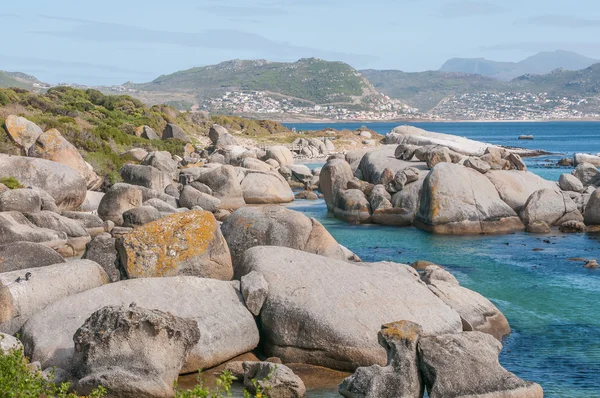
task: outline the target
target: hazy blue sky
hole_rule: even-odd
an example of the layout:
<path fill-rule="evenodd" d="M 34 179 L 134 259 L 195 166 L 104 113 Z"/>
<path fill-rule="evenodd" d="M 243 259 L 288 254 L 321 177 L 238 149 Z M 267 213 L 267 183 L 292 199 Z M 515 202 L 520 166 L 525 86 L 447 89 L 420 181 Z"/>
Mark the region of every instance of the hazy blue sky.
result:
<path fill-rule="evenodd" d="M 164 74 L 195 66 L 208 65 L 235 58 L 289 61 L 311 56 L 348 62 L 356 68 L 399 69 L 407 71 L 437 69 L 450 57 L 481 57 L 504 61 L 518 61 L 539 51 L 565 49 L 600 58 L 600 0 L 495 0 L 485 1 L 455 0 L 242 0 L 111 0 L 95 1 L 73 0 L 22 0 L 4 2 L 0 15 L 3 33 L 0 55 L 0 70 L 23 71 L 50 83 L 73 82 L 85 84 L 118 84 L 126 81 L 145 82 Z"/>

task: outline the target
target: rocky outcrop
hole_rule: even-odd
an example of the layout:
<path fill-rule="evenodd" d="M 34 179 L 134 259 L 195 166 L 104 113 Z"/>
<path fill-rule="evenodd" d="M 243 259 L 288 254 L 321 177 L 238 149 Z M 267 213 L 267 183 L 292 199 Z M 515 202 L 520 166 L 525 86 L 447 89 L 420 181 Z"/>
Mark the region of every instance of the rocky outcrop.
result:
<path fill-rule="evenodd" d="M 583 153 L 575 153 L 573 156 L 573 164 L 574 166 L 578 166 L 580 164 L 586 163 L 594 165 L 595 167 L 599 167 L 600 165 L 600 156 L 587 154 Z"/>
<path fill-rule="evenodd" d="M 152 398 L 175 397 L 175 392 L 173 386 L 190 350 L 199 342 L 200 334 L 197 323 L 193 319 L 182 318 L 157 310 L 142 309 L 133 303 L 128 307 L 118 306 L 107 306 L 93 313 L 76 332 L 73 337 L 75 347 L 73 362 L 79 381 L 76 386 L 77 392 L 82 395 L 87 395 L 100 385 L 107 390 L 108 396 L 128 398 L 147 397 Z"/>
<path fill-rule="evenodd" d="M 282 364 L 277 364 L 269 362 L 251 362 L 247 361 L 243 363 L 244 377 L 244 388 L 253 394 L 257 392 L 256 384 L 260 387 L 262 391 L 267 391 L 268 397 L 279 398 L 303 398 L 306 394 L 306 388 L 302 380 L 289 368 Z"/>
<path fill-rule="evenodd" d="M 573 171 L 572 173 L 576 178 L 580 180 L 585 187 L 596 184 L 600 178 L 600 173 L 597 167 L 589 163 L 580 163 Z"/>
<path fill-rule="evenodd" d="M 20 241 L 0 246 L 0 273 L 20 270 L 37 267 L 43 267 L 49 265 L 57 264 L 65 262 L 64 258 L 54 250 L 42 244 L 30 242 Z"/>
<path fill-rule="evenodd" d="M 182 213 L 177 213 L 137 228 L 117 243 L 121 267 L 129 278 L 163 277 L 181 275 L 190 275 L 208 278 L 227 280 L 232 279 L 233 271 L 229 249 L 225 240 L 213 215 L 207 211 L 196 210 Z"/>
<path fill-rule="evenodd" d="M 380 149 L 366 153 L 361 160 L 358 168 L 361 172 L 363 180 L 369 182 L 376 184 L 381 182 L 381 177 L 385 169 L 389 169 L 393 177 L 400 171 L 410 167 L 420 170 L 426 173 L 428 169 L 426 164 L 423 162 L 407 161 L 395 158 L 395 152 L 396 146 L 392 145 L 385 145 Z"/>
<path fill-rule="evenodd" d="M 337 202 L 333 210 L 333 213 L 335 217 L 344 221 L 357 224 L 362 223 L 367 223 L 371 221 L 371 205 L 362 190 L 357 189 L 349 189 L 340 193 L 337 198 Z"/>
<path fill-rule="evenodd" d="M 59 163 L 43 159 L 15 156 L 11 156 L 0 154 L 0 178 L 9 177 L 15 177 L 24 187 L 35 187 L 47 192 L 54 198 L 56 204 L 60 210 L 73 210 L 77 208 L 84 202 L 87 191 L 87 186 L 86 182 L 74 169 Z"/>
<path fill-rule="evenodd" d="M 213 144 L 216 148 L 221 147 L 233 145 L 238 145 L 237 141 L 234 136 L 229 133 L 226 128 L 215 123 L 209 130 L 209 137 Z"/>
<path fill-rule="evenodd" d="M 29 148 L 28 152 L 28 156 L 53 161 L 67 166 L 75 170 L 87 183 L 87 189 L 94 190 L 99 188 L 103 181 L 94 171 L 92 167 L 85 161 L 75 146 L 65 139 L 57 129 L 51 129 L 39 135 L 34 145 Z"/>
<path fill-rule="evenodd" d="M 462 330 L 459 314 L 447 306 L 426 287 L 412 268 L 401 264 L 385 263 L 355 265 L 341 260 L 332 259 L 288 248 L 274 247 L 255 247 L 246 251 L 239 275 L 245 275 L 253 271 L 261 273 L 269 285 L 269 293 L 260 313 L 259 324 L 264 334 L 263 347 L 267 355 L 280 357 L 284 362 L 301 362 L 339 369 L 352 370 L 359 366 L 385 365 L 386 352 L 377 342 L 376 335 L 381 326 L 391 319 L 405 319 L 421 324 L 426 334 L 453 333 Z"/>
<path fill-rule="evenodd" d="M 566 193 L 551 189 L 543 189 L 533 193 L 521 210 L 520 217 L 525 225 L 529 225 L 538 222 L 543 222 L 550 226 L 558 226 L 567 221 L 583 221 L 583 217 L 577 208 L 577 206 Z"/>
<path fill-rule="evenodd" d="M 424 390 L 424 385 L 418 367 L 417 348 L 422 329 L 419 325 L 408 321 L 402 321 L 383 325 L 378 335 L 379 344 L 387 351 L 387 365 L 383 367 L 379 365 L 373 365 L 369 367 L 359 367 L 354 374 L 345 379 L 339 386 L 339 393 L 343 396 L 349 398 L 393 397 L 414 398 L 422 398 Z"/>
<path fill-rule="evenodd" d="M 263 206 L 261 207 L 245 207 L 237 210 L 231 214 L 223 224 L 221 229 L 230 249 L 233 264 L 236 269 L 241 262 L 244 252 L 251 247 L 260 246 L 276 246 L 287 247 L 338 259 L 344 259 L 345 256 L 338 243 L 318 221 L 307 217 L 302 213 L 279 206 Z"/>
<path fill-rule="evenodd" d="M 0 331 L 11 334 L 15 334 L 29 317 L 42 310 L 47 306 L 58 300 L 102 285 L 108 282 L 106 274 L 98 264 L 87 260 L 79 260 L 42 267 L 22 269 L 15 271 L 0 273 Z"/>
<path fill-rule="evenodd" d="M 503 346 L 491 336 L 480 332 L 464 332 L 457 334 L 451 334 L 436 336 L 421 337 L 419 343 L 420 348 L 419 355 L 420 368 L 430 398 L 461 397 L 483 397 L 498 398 L 502 397 L 527 398 L 543 398 L 543 389 L 537 384 L 525 381 L 502 368 L 498 361 L 498 356 Z"/>
<path fill-rule="evenodd" d="M 166 278 L 146 278 L 123 281 L 102 286 L 56 302 L 30 318 L 21 331 L 26 354 L 33 361 L 40 361 L 43 369 L 54 366 L 65 369 L 69 369 L 74 350 L 73 335 L 86 319 L 94 312 L 105 306 L 122 306 L 135 302 L 139 307 L 156 309 L 176 316 L 195 320 L 200 330 L 200 340 L 189 354 L 181 373 L 194 372 L 201 368 L 208 369 L 244 353 L 251 351 L 258 345 L 259 337 L 254 318 L 243 303 L 238 283 L 187 276 Z"/>
<path fill-rule="evenodd" d="M 439 163 L 431 172 L 425 180 L 423 185 L 419 209 L 414 222 L 417 227 L 434 233 L 449 234 L 503 233 L 520 230 L 524 227 L 514 210 L 501 200 L 493 184 L 483 175 L 475 170 L 451 163 Z"/>
<path fill-rule="evenodd" d="M 178 170 L 178 163 L 174 160 L 169 152 L 165 151 L 157 151 L 155 152 L 150 152 L 141 162 L 142 166 L 143 165 L 151 166 L 167 175 L 170 181 L 169 183 L 177 179 L 179 173 Z"/>
<path fill-rule="evenodd" d="M 488 144 L 453 135 L 433 132 L 410 126 L 400 126 L 393 129 L 391 133 L 387 135 L 384 141 L 385 144 L 408 145 L 422 146 L 431 145 L 441 145 L 461 154 L 469 156 L 482 156 L 487 148 L 492 146 Z"/>
<path fill-rule="evenodd" d="M 111 187 L 102 198 L 98 207 L 98 215 L 105 221 L 109 220 L 120 226 L 123 224 L 123 213 L 128 210 L 141 206 L 143 201 L 143 197 L 141 189 L 133 185 L 118 183 Z"/>

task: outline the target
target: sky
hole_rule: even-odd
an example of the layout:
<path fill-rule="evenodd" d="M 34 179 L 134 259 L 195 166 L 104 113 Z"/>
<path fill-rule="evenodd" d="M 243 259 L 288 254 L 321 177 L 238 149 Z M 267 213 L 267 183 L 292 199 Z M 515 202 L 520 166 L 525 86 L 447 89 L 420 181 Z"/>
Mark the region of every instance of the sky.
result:
<path fill-rule="evenodd" d="M 329 0 L 113 0 L 93 1 L 71 0 L 22 0 L 6 2 L 0 10 L 3 38 L 0 48 L 0 70 L 26 72 L 48 83 L 76 83 L 90 85 L 115 85 L 130 81 L 138 83 L 150 81 L 161 75 L 197 66 L 209 65 L 232 59 L 267 59 L 273 61 L 292 61 L 307 57 L 346 62 L 358 69 L 397 69 L 411 72 L 439 69 L 446 60 L 455 57 L 480 57 L 500 61 L 518 61 L 541 51 L 568 50 L 600 59 L 600 1 L 596 0 Z"/>

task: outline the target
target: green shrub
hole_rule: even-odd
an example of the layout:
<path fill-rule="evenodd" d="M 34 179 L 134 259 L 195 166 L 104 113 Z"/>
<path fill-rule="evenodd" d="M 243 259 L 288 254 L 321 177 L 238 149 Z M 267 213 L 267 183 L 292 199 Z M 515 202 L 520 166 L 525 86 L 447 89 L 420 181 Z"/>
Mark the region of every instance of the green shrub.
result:
<path fill-rule="evenodd" d="M 42 397 L 71 398 L 78 398 L 77 394 L 69 393 L 70 383 L 56 384 L 47 380 L 41 372 L 30 368 L 28 360 L 24 357 L 22 348 L 9 350 L 6 354 L 3 350 L 0 350 L 0 397 L 29 397 L 33 398 Z M 88 398 L 99 398 L 104 396 L 106 392 L 105 388 L 99 387 L 90 394 Z"/>
<path fill-rule="evenodd" d="M 237 378 L 233 376 L 232 372 L 227 370 L 223 371 L 216 380 L 216 385 L 214 389 L 207 387 L 201 376 L 201 371 L 200 369 L 197 379 L 198 384 L 191 390 L 180 390 L 175 382 L 176 398 L 221 398 L 231 396 L 231 387 L 233 383 Z M 262 388 L 259 384 L 257 380 L 253 379 L 252 382 L 254 388 L 256 392 L 253 394 L 244 389 L 244 398 L 268 398 L 268 388 Z M 270 380 L 273 376 L 273 372 L 271 372 L 266 380 Z"/>
<path fill-rule="evenodd" d="M 14 177 L 2 177 L 4 178 L 0 178 L 0 183 L 4 185 L 8 188 L 11 189 L 15 189 L 24 188 L 24 186 Z"/>

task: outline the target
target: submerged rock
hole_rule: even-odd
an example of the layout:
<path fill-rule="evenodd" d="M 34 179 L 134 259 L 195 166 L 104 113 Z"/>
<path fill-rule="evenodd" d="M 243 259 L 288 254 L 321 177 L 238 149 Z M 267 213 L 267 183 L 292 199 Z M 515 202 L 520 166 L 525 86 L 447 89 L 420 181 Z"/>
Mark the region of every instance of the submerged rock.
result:
<path fill-rule="evenodd" d="M 76 332 L 73 337 L 75 347 L 73 362 L 79 381 L 76 388 L 79 394 L 86 395 L 99 386 L 106 388 L 109 397 L 137 398 L 141 396 L 151 398 L 175 397 L 174 384 L 190 350 L 197 344 L 200 338 L 200 332 L 197 324 L 194 320 L 175 316 L 158 310 L 143 309 L 132 304 L 128 307 L 107 306 L 93 313 Z"/>
<path fill-rule="evenodd" d="M 268 397 L 279 398 L 303 398 L 306 394 L 306 388 L 302 380 L 289 368 L 282 364 L 277 364 L 269 362 L 250 362 L 248 361 L 243 363 L 244 375 L 244 387 L 251 393 L 257 393 L 255 382 L 263 391 L 267 391 Z"/>

